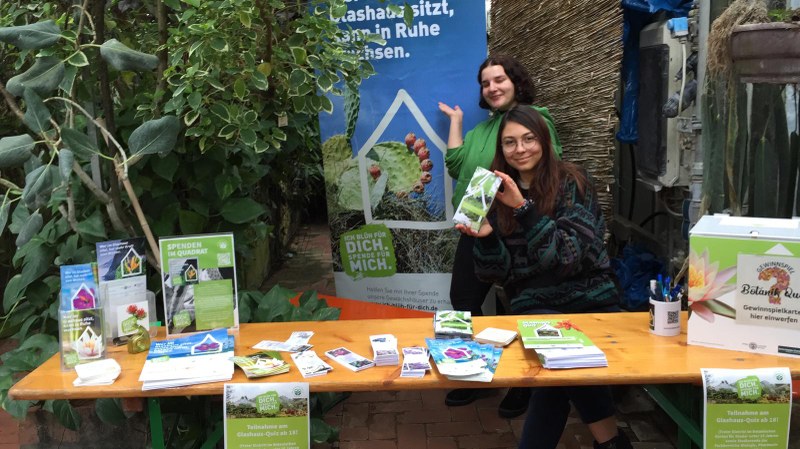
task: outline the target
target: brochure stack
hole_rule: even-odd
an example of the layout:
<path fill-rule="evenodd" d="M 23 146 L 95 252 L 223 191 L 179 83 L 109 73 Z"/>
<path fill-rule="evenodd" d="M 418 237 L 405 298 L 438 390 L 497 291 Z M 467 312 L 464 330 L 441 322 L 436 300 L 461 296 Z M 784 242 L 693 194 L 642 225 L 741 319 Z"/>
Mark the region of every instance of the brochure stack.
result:
<path fill-rule="evenodd" d="M 502 348 L 496 347 L 490 344 L 481 344 L 470 340 L 452 339 L 428 339 L 426 341 L 427 346 L 439 372 L 452 380 L 491 382 L 502 353 Z"/>
<path fill-rule="evenodd" d="M 149 296 L 146 287 L 146 263 L 145 240 L 142 236 L 136 238 L 99 242 L 96 245 L 100 297 L 104 310 L 106 341 L 110 344 L 124 344 L 130 336 L 138 331 L 140 326 L 148 330 L 151 335 L 155 335 L 156 318 L 155 297 L 151 292 Z"/>
<path fill-rule="evenodd" d="M 80 364 L 91 362 L 104 358 L 106 348 L 103 331 L 103 310 L 99 301 L 96 264 L 82 264 L 78 265 L 62 265 L 60 270 L 61 278 L 61 287 L 59 309 L 59 328 L 61 363 L 62 370 L 69 370 Z"/>
<path fill-rule="evenodd" d="M 435 338 L 440 339 L 454 338 L 459 339 L 472 339 L 473 331 L 471 312 L 465 311 L 440 310 L 435 312 L 433 320 Z"/>
<path fill-rule="evenodd" d="M 528 320 L 520 319 L 517 324 L 524 348 L 534 349 L 543 367 L 551 369 L 598 367 L 609 366 L 605 354 L 573 323 L 568 320 Z"/>
<path fill-rule="evenodd" d="M 397 346 L 397 341 L 396 336 L 389 334 L 370 335 L 370 340 L 376 366 L 397 365 L 399 362 L 399 356 Z"/>
<path fill-rule="evenodd" d="M 256 378 L 285 373 L 289 371 L 290 366 L 287 362 L 283 360 L 281 354 L 275 351 L 261 351 L 245 356 L 237 356 L 233 357 L 233 362 L 240 367 L 248 378 Z"/>
<path fill-rule="evenodd" d="M 169 340 L 151 342 L 150 349 L 138 381 L 143 382 L 143 391 L 155 389 L 231 380 L 234 369 L 234 364 L 232 360 L 234 353 L 234 337 L 227 335 L 226 329 L 218 329 L 210 332 L 206 332 Z"/>

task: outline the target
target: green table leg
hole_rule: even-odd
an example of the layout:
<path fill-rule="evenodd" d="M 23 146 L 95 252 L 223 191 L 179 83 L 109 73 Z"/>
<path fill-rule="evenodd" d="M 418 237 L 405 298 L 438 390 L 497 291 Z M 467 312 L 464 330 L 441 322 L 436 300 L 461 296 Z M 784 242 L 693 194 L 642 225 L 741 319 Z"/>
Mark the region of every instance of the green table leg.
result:
<path fill-rule="evenodd" d="M 678 426 L 678 449 L 692 449 L 692 444 L 699 448 L 703 448 L 702 439 L 702 429 L 694 401 L 695 396 L 691 385 L 676 384 L 678 385 L 648 385 L 643 388 Z"/>
<path fill-rule="evenodd" d="M 161 408 L 158 398 L 148 398 L 148 405 L 151 437 L 151 441 L 153 449 L 165 449 L 162 420 Z"/>

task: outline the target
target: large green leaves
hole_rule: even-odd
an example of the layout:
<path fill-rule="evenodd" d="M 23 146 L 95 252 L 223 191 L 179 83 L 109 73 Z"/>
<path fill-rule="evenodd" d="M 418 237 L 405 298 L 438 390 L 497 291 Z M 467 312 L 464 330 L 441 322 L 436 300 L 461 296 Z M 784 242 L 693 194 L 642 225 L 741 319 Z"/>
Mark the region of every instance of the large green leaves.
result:
<path fill-rule="evenodd" d="M 32 154 L 31 151 L 35 145 L 33 138 L 26 134 L 22 135 L 0 138 L 0 169 L 20 166 L 30 158 Z"/>
<path fill-rule="evenodd" d="M 85 134 L 72 128 L 63 127 L 61 133 L 62 139 L 67 147 L 76 155 L 85 159 L 87 159 L 95 154 L 99 154 L 100 152 L 95 142 Z"/>
<path fill-rule="evenodd" d="M 24 97 L 26 105 L 26 111 L 24 115 L 23 122 L 35 133 L 40 133 L 49 129 L 51 125 L 50 123 L 51 113 L 44 104 L 40 96 L 32 89 L 25 89 L 24 93 Z"/>
<path fill-rule="evenodd" d="M 35 63 L 26 71 L 19 75 L 13 77 L 8 81 L 7 90 L 13 95 L 18 97 L 23 95 L 26 88 L 32 89 L 41 96 L 45 96 L 56 89 L 59 85 L 64 75 L 64 64 L 60 59 L 50 56 L 46 56 L 37 59 Z"/>
<path fill-rule="evenodd" d="M 164 154 L 170 151 L 174 148 L 180 128 L 180 120 L 174 116 L 165 116 L 159 119 L 147 121 L 134 130 L 129 139 L 128 145 L 132 156 L 151 154 L 158 153 Z"/>
<path fill-rule="evenodd" d="M 157 56 L 141 52 L 131 49 L 115 39 L 110 39 L 102 44 L 100 48 L 101 55 L 107 63 L 116 69 L 122 71 L 126 70 L 131 71 L 147 71 L 155 69 L 158 64 L 158 58 Z"/>
<path fill-rule="evenodd" d="M 49 46 L 56 42 L 60 37 L 61 31 L 52 19 L 45 21 L 27 25 L 0 28 L 0 41 L 13 45 L 24 50 L 38 50 Z"/>
<path fill-rule="evenodd" d="M 43 218 L 38 210 L 30 216 L 19 233 L 15 243 L 18 249 L 30 240 L 33 236 L 41 230 L 43 223 Z"/>
<path fill-rule="evenodd" d="M 53 413 L 61 424 L 65 427 L 71 430 L 79 430 L 82 421 L 81 417 L 69 403 L 67 400 L 55 400 L 52 405 Z"/>
<path fill-rule="evenodd" d="M 257 218 L 257 217 L 266 212 L 266 208 L 262 205 L 249 198 L 232 198 L 226 201 L 221 210 L 221 215 L 228 221 L 232 223 L 239 224 L 246 223 Z"/>
<path fill-rule="evenodd" d="M 35 169 L 26 175 L 25 180 L 25 186 L 22 195 L 22 199 L 28 206 L 32 208 L 36 206 L 37 195 L 47 195 L 53 184 L 53 179 L 58 173 L 56 169 L 49 165 L 44 165 Z"/>
<path fill-rule="evenodd" d="M 10 207 L 10 203 L 8 199 L 8 193 L 3 198 L 2 202 L 0 204 L 0 236 L 2 234 L 8 221 Z"/>

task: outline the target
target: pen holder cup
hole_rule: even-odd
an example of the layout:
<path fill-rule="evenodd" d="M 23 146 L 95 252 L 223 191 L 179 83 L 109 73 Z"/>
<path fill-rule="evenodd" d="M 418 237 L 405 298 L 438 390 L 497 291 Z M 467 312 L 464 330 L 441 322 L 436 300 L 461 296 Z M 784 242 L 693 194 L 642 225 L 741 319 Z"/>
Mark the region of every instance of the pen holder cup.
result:
<path fill-rule="evenodd" d="M 649 325 L 651 333 L 662 336 L 675 336 L 680 334 L 681 330 L 681 322 L 680 318 L 681 306 L 681 301 L 659 301 L 651 299 L 649 302 Z"/>

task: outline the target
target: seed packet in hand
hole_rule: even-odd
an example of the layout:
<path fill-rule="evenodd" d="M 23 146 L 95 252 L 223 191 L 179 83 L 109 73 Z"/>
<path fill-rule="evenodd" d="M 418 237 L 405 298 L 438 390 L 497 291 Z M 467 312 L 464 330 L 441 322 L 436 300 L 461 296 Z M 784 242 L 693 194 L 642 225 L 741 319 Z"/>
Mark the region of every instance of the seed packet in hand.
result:
<path fill-rule="evenodd" d="M 463 224 L 477 233 L 489 210 L 502 181 L 503 180 L 492 172 L 481 167 L 478 167 L 472 177 L 464 195 L 454 215 L 453 221 L 457 224 Z"/>

